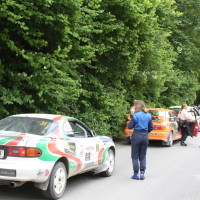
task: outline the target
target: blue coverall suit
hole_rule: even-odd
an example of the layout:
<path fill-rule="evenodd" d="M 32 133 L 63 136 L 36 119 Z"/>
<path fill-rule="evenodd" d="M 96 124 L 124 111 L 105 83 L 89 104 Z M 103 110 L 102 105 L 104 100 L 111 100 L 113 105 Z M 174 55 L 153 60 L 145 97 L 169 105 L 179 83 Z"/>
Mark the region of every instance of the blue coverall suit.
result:
<path fill-rule="evenodd" d="M 130 129 L 134 128 L 134 130 L 133 134 L 131 138 L 131 155 L 133 167 L 133 170 L 136 172 L 141 171 L 145 171 L 146 167 L 146 155 L 148 143 L 148 133 L 152 131 L 153 129 L 152 118 L 150 114 L 143 111 L 139 111 L 131 115 L 131 119 L 129 123 L 128 124 L 128 128 Z"/>

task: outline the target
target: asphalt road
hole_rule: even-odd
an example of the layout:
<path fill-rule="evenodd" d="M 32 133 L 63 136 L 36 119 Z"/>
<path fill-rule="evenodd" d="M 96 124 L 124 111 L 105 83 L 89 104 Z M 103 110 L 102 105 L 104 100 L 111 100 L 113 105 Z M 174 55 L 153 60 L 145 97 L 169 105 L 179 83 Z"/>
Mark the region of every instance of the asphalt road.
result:
<path fill-rule="evenodd" d="M 133 180 L 130 178 L 132 174 L 132 168 L 130 156 L 130 144 L 128 144 L 124 141 L 116 142 L 117 153 L 116 158 L 116 167 L 113 176 L 107 178 L 99 176 L 94 176 L 90 174 L 79 175 L 71 178 L 68 181 L 66 192 L 60 200 L 200 200 L 200 136 L 193 138 L 188 138 L 187 142 L 189 146 L 185 147 L 180 146 L 180 142 L 176 142 L 172 147 L 162 147 L 159 142 L 151 142 L 148 148 L 146 178 L 145 180 Z M 12 189 L 6 186 L 0 186 L 0 199 L 5 200 L 43 200 L 45 199 L 39 190 L 27 184 L 20 187 Z"/>

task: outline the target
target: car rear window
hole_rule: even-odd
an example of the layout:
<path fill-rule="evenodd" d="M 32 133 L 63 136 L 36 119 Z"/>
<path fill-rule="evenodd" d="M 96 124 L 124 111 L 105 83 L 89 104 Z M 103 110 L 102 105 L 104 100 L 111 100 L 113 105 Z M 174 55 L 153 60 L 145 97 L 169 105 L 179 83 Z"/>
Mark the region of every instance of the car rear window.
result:
<path fill-rule="evenodd" d="M 166 117 L 166 112 L 164 111 L 153 110 L 149 110 L 150 115 L 151 113 L 152 119 L 153 120 L 158 121 L 162 120 L 162 116 L 165 121 Z"/>
<path fill-rule="evenodd" d="M 47 135 L 53 133 L 58 127 L 58 123 L 52 120 L 40 118 L 26 117 L 8 117 L 1 120 L 0 121 L 0 130 L 7 131 L 11 131 L 20 132 L 29 133 L 37 135 Z"/>

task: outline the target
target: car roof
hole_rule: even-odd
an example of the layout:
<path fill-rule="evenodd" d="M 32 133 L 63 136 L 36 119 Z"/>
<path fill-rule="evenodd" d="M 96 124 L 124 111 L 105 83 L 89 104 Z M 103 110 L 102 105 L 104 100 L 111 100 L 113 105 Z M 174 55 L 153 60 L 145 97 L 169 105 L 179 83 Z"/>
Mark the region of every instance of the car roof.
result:
<path fill-rule="evenodd" d="M 151 110 L 162 111 L 169 111 L 169 109 L 161 108 L 147 108 L 147 110 Z"/>
<path fill-rule="evenodd" d="M 181 108 L 181 106 L 170 106 L 169 108 L 171 109 L 176 108 Z"/>
<path fill-rule="evenodd" d="M 53 120 L 56 118 L 60 118 L 65 117 L 69 119 L 73 117 L 64 116 L 64 115 L 51 114 L 47 114 L 33 113 L 23 113 L 25 114 L 20 114 L 12 115 L 12 117 L 30 117 L 39 118 L 43 118 Z"/>
<path fill-rule="evenodd" d="M 181 106 L 170 106 L 169 109 L 175 109 L 176 108 L 181 109 Z M 196 107 L 192 106 L 187 106 L 189 111 L 189 109 L 194 109 Z"/>

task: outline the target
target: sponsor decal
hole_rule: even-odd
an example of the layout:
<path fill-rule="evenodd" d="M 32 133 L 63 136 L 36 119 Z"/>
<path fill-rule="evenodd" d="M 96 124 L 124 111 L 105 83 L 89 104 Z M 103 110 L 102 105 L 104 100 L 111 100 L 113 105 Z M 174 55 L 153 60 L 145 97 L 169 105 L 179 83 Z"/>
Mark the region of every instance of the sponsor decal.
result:
<path fill-rule="evenodd" d="M 93 151 L 94 150 L 94 146 L 90 146 L 86 147 L 87 152 L 88 151 L 92 151 L 91 150 Z"/>
<path fill-rule="evenodd" d="M 64 148 L 65 153 L 66 153 L 70 154 L 74 156 L 76 155 L 76 144 L 74 142 L 70 142 L 66 144 Z"/>
<path fill-rule="evenodd" d="M 49 171 L 47 168 L 45 171 L 45 176 L 48 176 L 50 172 Z"/>
<path fill-rule="evenodd" d="M 96 144 L 96 152 L 99 152 L 100 148 L 99 144 Z"/>
<path fill-rule="evenodd" d="M 89 162 L 91 163 L 86 163 L 84 166 L 84 168 L 89 168 L 94 166 L 94 162 Z"/>
<path fill-rule="evenodd" d="M 90 159 L 90 153 L 86 153 L 85 156 L 85 161 L 89 161 Z"/>
<path fill-rule="evenodd" d="M 111 138 L 105 137 L 104 138 L 103 136 L 99 138 L 103 141 L 101 142 L 107 143 L 111 141 Z"/>
<path fill-rule="evenodd" d="M 44 174 L 44 170 L 43 169 L 39 169 L 37 173 L 38 176 L 42 176 L 40 175 Z"/>
<path fill-rule="evenodd" d="M 44 169 L 39 169 L 37 173 L 38 176 L 40 176 L 44 174 L 46 176 L 48 176 L 50 172 L 49 173 L 49 169 L 43 170 Z"/>

